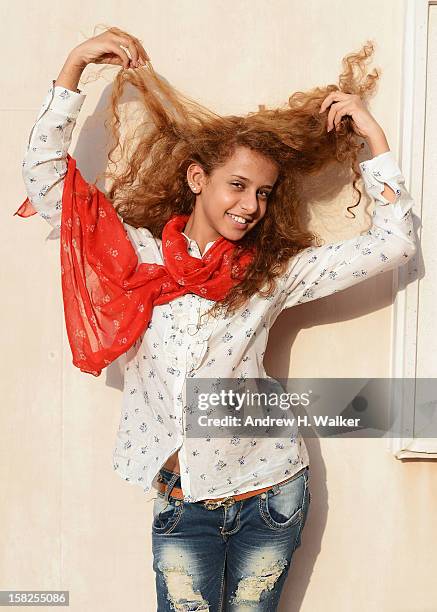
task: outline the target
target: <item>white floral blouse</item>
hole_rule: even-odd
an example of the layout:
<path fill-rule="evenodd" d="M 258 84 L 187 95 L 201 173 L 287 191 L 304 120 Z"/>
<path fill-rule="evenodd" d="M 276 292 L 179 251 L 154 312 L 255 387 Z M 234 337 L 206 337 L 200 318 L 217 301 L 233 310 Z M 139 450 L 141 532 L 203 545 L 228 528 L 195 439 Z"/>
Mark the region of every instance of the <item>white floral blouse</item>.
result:
<path fill-rule="evenodd" d="M 247 306 L 229 317 L 219 316 L 199 323 L 201 315 L 207 311 L 212 302 L 194 294 L 187 294 L 166 304 L 155 307 L 148 329 L 119 360 L 124 372 L 123 404 L 113 457 L 113 467 L 123 479 L 150 491 L 160 468 L 174 452 L 178 450 L 184 499 L 190 502 L 236 494 L 274 484 L 288 478 L 310 463 L 304 440 L 298 432 L 287 438 L 216 437 L 191 438 L 186 435 L 186 381 L 190 378 L 238 379 L 267 378 L 263 362 L 269 331 L 280 312 L 287 308 L 343 290 L 363 280 L 406 263 L 416 251 L 411 212 L 413 202 L 392 152 L 388 151 L 360 164 L 366 191 L 376 199 L 372 226 L 367 232 L 350 239 L 319 247 L 309 247 L 292 258 L 273 296 L 267 299 L 254 295 Z M 79 89 L 75 92 L 54 85 L 54 79 L 29 137 L 22 164 L 22 174 L 28 196 L 38 213 L 55 228 L 60 228 L 63 181 L 66 170 L 66 157 L 76 120 L 86 96 Z M 136 228 L 123 223 L 141 262 L 163 263 L 161 240 L 153 237 L 147 228 Z M 396 202 L 392 204 L 381 195 L 386 182 L 396 193 Z M 197 243 L 186 235 L 188 252 L 195 257 L 202 257 Z"/>

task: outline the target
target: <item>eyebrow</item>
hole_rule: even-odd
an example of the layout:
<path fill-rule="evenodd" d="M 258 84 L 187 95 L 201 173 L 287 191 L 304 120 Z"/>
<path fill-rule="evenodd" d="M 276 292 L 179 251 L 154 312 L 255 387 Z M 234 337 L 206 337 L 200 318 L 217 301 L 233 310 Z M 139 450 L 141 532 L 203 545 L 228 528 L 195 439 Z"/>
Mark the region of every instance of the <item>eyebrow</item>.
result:
<path fill-rule="evenodd" d="M 232 176 L 248 181 L 250 184 L 251 182 L 251 180 L 246 177 L 245 177 L 241 175 L 232 174 L 231 176 Z M 269 184 L 265 184 L 265 185 L 260 186 L 263 187 L 273 188 L 273 186 Z"/>

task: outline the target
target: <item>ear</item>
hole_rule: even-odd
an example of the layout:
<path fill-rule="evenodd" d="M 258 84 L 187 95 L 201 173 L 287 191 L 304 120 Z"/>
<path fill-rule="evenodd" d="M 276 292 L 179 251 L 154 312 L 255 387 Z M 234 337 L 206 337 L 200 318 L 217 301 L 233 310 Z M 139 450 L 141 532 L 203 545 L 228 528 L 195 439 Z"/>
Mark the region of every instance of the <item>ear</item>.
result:
<path fill-rule="evenodd" d="M 206 180 L 206 176 L 204 170 L 200 165 L 196 163 L 191 163 L 187 169 L 187 181 L 189 186 L 194 185 L 198 190 L 202 187 Z"/>

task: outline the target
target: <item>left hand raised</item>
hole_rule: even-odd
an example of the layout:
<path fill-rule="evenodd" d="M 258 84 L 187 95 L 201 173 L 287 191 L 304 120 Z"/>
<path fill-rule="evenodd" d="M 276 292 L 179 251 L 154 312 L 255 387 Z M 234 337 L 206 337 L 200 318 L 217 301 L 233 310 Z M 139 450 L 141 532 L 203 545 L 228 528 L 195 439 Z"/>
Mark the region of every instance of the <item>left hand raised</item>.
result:
<path fill-rule="evenodd" d="M 359 95 L 355 94 L 348 94 L 341 91 L 333 91 L 323 101 L 320 108 L 319 113 L 323 112 L 330 106 L 329 112 L 327 118 L 327 129 L 328 133 L 334 126 L 337 132 L 342 117 L 346 115 L 352 117 L 354 125 L 354 130 L 360 137 L 367 138 L 369 137 L 381 128 L 369 111 L 365 107 L 363 102 Z"/>

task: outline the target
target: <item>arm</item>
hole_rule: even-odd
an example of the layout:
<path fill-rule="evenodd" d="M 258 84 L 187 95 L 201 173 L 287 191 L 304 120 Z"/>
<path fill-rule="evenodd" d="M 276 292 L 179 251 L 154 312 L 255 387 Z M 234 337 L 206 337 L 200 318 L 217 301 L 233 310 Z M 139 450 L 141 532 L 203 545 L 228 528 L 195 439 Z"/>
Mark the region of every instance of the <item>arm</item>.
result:
<path fill-rule="evenodd" d="M 53 80 L 31 132 L 24 154 L 22 165 L 22 175 L 29 199 L 36 210 L 52 227 L 59 229 L 61 225 L 63 184 L 67 168 L 66 156 L 70 146 L 73 132 L 78 115 L 87 96 L 78 89 L 74 91 L 60 85 L 55 84 L 60 80 L 59 76 L 57 81 Z M 147 250 L 141 252 L 153 238 L 148 229 L 144 228 L 136 228 L 125 223 L 117 212 L 118 219 L 122 222 L 137 253 L 141 259 L 147 258 Z M 77 82 L 74 75 L 65 81 L 74 86 Z"/>
<path fill-rule="evenodd" d="M 392 152 L 389 150 L 359 164 L 367 193 L 375 199 L 375 208 L 373 212 L 373 223 L 370 229 L 363 234 L 353 238 L 318 247 L 314 246 L 305 249 L 290 259 L 287 270 L 282 280 L 282 292 L 283 296 L 282 309 L 330 295 L 356 284 L 365 279 L 404 264 L 415 254 L 416 248 L 411 211 L 414 202 L 405 187 L 405 181 Z M 382 193 L 394 198 L 393 204 Z"/>

